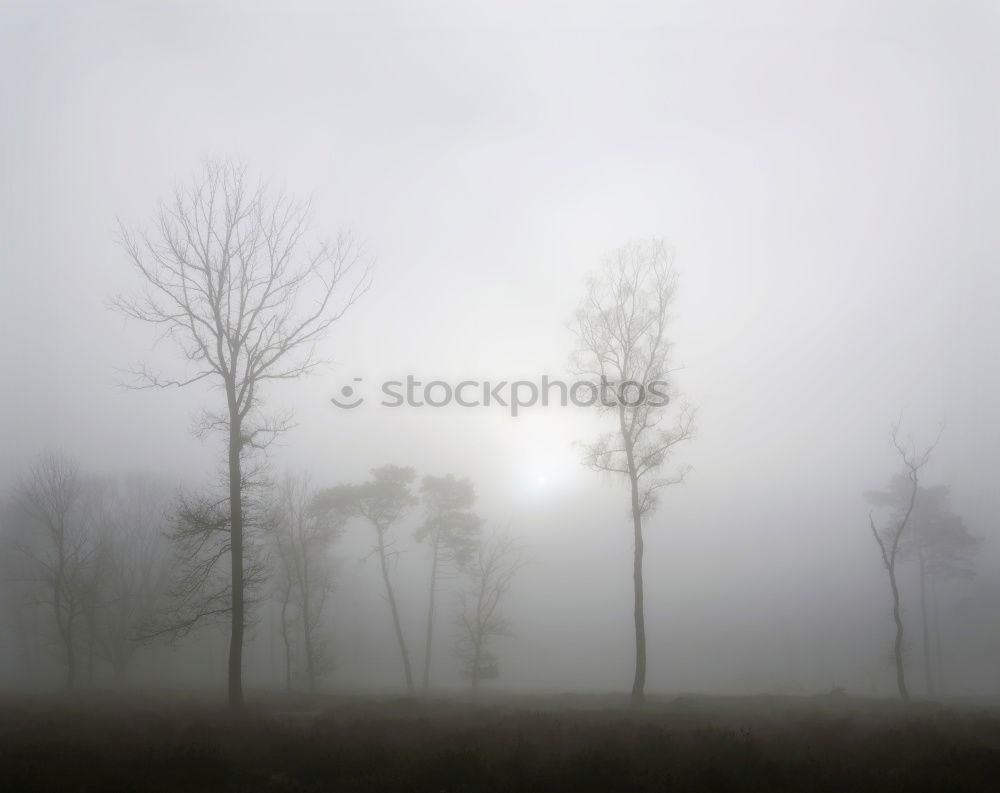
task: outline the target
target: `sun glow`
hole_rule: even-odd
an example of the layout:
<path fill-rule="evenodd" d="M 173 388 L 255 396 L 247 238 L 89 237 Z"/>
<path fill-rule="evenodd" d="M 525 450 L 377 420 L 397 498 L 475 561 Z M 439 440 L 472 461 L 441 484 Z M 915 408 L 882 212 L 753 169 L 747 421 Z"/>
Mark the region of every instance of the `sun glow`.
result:
<path fill-rule="evenodd" d="M 563 416 L 551 413 L 526 417 L 524 421 L 519 417 L 508 438 L 510 457 L 520 492 L 531 499 L 553 498 L 566 489 L 581 472 L 578 449 L 574 448 L 574 426 Z"/>

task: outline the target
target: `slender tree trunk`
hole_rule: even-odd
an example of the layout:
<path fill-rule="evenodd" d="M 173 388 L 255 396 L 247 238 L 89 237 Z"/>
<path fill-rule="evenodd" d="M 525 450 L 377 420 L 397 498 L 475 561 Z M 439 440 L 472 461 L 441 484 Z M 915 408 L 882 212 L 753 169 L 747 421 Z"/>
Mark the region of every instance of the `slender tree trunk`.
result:
<path fill-rule="evenodd" d="M 484 572 L 481 579 L 479 589 L 477 596 L 476 617 L 473 662 L 471 673 L 471 686 L 474 692 L 477 690 L 480 676 L 480 669 L 482 654 L 482 647 L 484 640 L 483 602 L 485 597 L 486 583 L 486 576 Z"/>
<path fill-rule="evenodd" d="M 289 601 L 289 593 L 287 589 L 283 596 L 281 607 L 280 618 L 282 636 L 285 652 L 285 684 L 286 692 L 291 692 L 292 688 L 292 648 L 288 630 L 287 609 Z"/>
<path fill-rule="evenodd" d="M 66 578 L 65 567 L 65 528 L 61 523 L 57 528 L 57 566 L 53 592 L 53 599 L 52 603 L 57 630 L 64 645 L 67 673 L 67 688 L 71 691 L 75 690 L 76 680 L 76 658 L 74 645 L 72 601 L 64 602 L 63 593 Z"/>
<path fill-rule="evenodd" d="M 436 578 L 437 577 L 440 530 L 435 535 L 432 551 L 432 560 L 428 610 L 426 627 L 424 660 L 422 684 L 422 690 L 426 693 L 429 687 L 434 610 L 435 606 Z"/>
<path fill-rule="evenodd" d="M 920 591 L 922 646 L 923 659 L 926 685 L 928 697 L 932 700 L 936 697 L 931 656 L 928 616 L 928 611 L 925 560 L 922 546 L 918 540 L 917 545 Z"/>
<path fill-rule="evenodd" d="M 896 578 L 895 565 L 899 542 L 911 516 L 914 508 L 919 487 L 919 480 L 914 472 L 911 479 L 911 491 L 907 510 L 895 533 L 890 554 L 886 555 L 883 546 L 883 554 L 889 576 L 893 599 L 893 616 L 896 627 L 896 632 L 894 644 L 894 655 L 898 688 L 901 699 L 906 702 L 910 699 L 905 680 L 905 674 L 903 654 L 904 648 L 904 628 L 901 616 L 901 610 L 900 597 Z"/>
<path fill-rule="evenodd" d="M 67 671 L 67 686 L 70 691 L 76 690 L 78 674 L 78 662 L 76 650 L 75 623 L 75 603 L 71 598 L 63 607 L 66 611 L 60 623 L 63 627 L 61 631 L 64 639 L 66 653 Z"/>
<path fill-rule="evenodd" d="M 477 639 L 474 646 L 473 664 L 471 671 L 471 687 L 474 692 L 477 691 L 479 683 L 481 658 L 481 640 Z"/>
<path fill-rule="evenodd" d="M 241 710 L 244 703 L 242 683 L 242 658 L 244 627 L 243 532 L 242 479 L 240 454 L 242 446 L 241 421 L 237 414 L 234 395 L 230 395 L 230 431 L 228 455 L 231 544 L 231 597 L 232 601 L 231 630 L 228 665 L 228 698 L 230 709 Z"/>
<path fill-rule="evenodd" d="M 901 616 L 901 606 L 895 566 L 899 544 L 915 505 L 919 484 L 914 468 L 911 477 L 911 491 L 907 510 L 894 532 L 891 544 L 888 548 L 877 530 L 871 513 L 869 513 L 869 522 L 874 537 L 879 546 L 885 568 L 888 574 L 893 600 L 893 617 L 896 629 L 894 644 L 894 658 L 898 691 L 901 699 L 906 702 L 910 699 L 905 680 L 905 673 L 903 653 L 904 647 L 904 628 Z"/>
<path fill-rule="evenodd" d="M 95 628 L 93 615 L 89 612 L 90 606 L 88 606 L 88 615 L 86 621 L 88 631 L 86 667 L 87 683 L 87 688 L 93 688 L 94 679 L 95 657 L 95 640 L 94 636 Z"/>
<path fill-rule="evenodd" d="M 302 576 L 302 590 L 301 594 L 302 600 L 303 636 L 307 682 L 307 687 L 310 694 L 314 694 L 316 686 L 315 671 L 312 637 L 312 628 L 310 608 L 310 593 L 307 572 L 307 560 L 303 554 L 302 563 L 303 567 Z"/>
<path fill-rule="evenodd" d="M 382 530 L 376 526 L 378 541 L 378 548 L 381 570 L 393 621 L 395 633 L 403 664 L 406 683 L 408 692 L 412 694 L 414 690 L 414 684 L 411 666 L 402 630 L 396 602 L 389 575 Z"/>
<path fill-rule="evenodd" d="M 634 594 L 635 662 L 635 670 L 631 696 L 632 705 L 640 705 L 644 700 L 647 661 L 646 654 L 646 640 L 644 612 L 643 559 L 644 548 L 642 532 L 642 512 L 639 491 L 639 478 L 634 457 L 633 441 L 626 427 L 624 406 L 619 405 L 619 421 L 628 467 L 631 495 L 631 508 L 633 520 L 634 549 L 633 570 Z"/>
<path fill-rule="evenodd" d="M 945 697 L 945 680 L 940 623 L 937 595 L 937 586 L 933 577 L 930 582 L 931 600 L 931 622 L 933 627 L 935 659 L 937 676 L 936 681 L 938 696 Z"/>
<path fill-rule="evenodd" d="M 64 606 L 59 591 L 59 585 L 57 585 L 55 593 L 54 604 L 56 615 L 57 628 L 63 643 L 64 647 L 68 690 L 73 691 L 76 686 L 77 661 L 76 657 L 72 619 L 72 614 L 63 614 Z"/>
<path fill-rule="evenodd" d="M 901 616 L 901 608 L 899 592 L 897 585 L 894 564 L 888 570 L 893 599 L 893 616 L 896 628 L 894 644 L 894 656 L 897 686 L 902 701 L 909 701 L 910 697 L 906 686 L 903 653 L 904 628 Z"/>
<path fill-rule="evenodd" d="M 74 641 L 73 629 L 71 616 L 66 619 L 67 623 L 65 637 L 67 669 L 67 686 L 70 691 L 74 691 L 76 687 L 77 669 L 77 662 Z"/>
<path fill-rule="evenodd" d="M 635 648 L 635 672 L 632 690 L 632 704 L 641 704 L 644 700 L 644 693 L 646 677 L 646 640 L 644 612 L 643 560 L 644 548 L 641 517 L 638 499 L 638 481 L 632 480 L 632 497 L 634 544 L 634 561 L 633 566 L 634 596 Z"/>
<path fill-rule="evenodd" d="M 275 644 L 276 633 L 275 628 L 274 610 L 271 603 L 268 606 L 268 624 L 269 622 L 268 639 L 269 664 L 271 679 L 271 683 L 274 684 L 274 680 L 277 675 L 277 668 Z"/>

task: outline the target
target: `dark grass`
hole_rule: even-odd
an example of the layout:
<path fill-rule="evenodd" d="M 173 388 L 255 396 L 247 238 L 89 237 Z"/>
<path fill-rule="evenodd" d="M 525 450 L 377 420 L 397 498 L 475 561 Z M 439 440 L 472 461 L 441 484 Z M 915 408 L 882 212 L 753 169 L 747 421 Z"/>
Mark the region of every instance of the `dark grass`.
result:
<path fill-rule="evenodd" d="M 637 711 L 617 699 L 568 697 L 497 699 L 484 703 L 336 698 L 313 701 L 284 698 L 257 699 L 240 718 L 215 705 L 167 698 L 129 699 L 12 698 L 0 703 L 0 786 L 9 791 L 415 791 L 989 791 L 1000 791 L 1000 711 L 985 708 L 932 706 L 827 698 L 680 698 L 655 701 Z"/>

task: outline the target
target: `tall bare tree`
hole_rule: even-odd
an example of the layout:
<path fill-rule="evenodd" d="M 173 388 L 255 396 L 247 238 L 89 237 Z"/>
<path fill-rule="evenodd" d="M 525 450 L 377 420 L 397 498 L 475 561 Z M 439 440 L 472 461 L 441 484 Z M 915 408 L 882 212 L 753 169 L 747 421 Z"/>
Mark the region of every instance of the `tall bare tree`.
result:
<path fill-rule="evenodd" d="M 516 574 L 524 564 L 524 550 L 506 530 L 484 536 L 477 546 L 473 558 L 466 568 L 469 575 L 469 587 L 463 594 L 462 605 L 458 620 L 460 629 L 459 654 L 473 690 L 477 689 L 481 680 L 495 678 L 498 674 L 498 660 L 491 643 L 496 638 L 510 635 L 510 625 L 500 608 Z"/>
<path fill-rule="evenodd" d="M 461 569 L 472 559 L 479 541 L 482 519 L 470 510 L 476 499 L 474 485 L 467 479 L 457 479 L 453 474 L 442 477 L 424 476 L 421 485 L 421 496 L 426 509 L 425 521 L 416 532 L 416 539 L 428 545 L 431 552 L 428 604 L 426 620 L 422 688 L 425 692 L 429 688 L 436 595 L 440 578 Z"/>
<path fill-rule="evenodd" d="M 634 704 L 643 702 L 646 677 L 646 642 L 643 579 L 643 521 L 655 508 L 660 489 L 683 480 L 684 470 L 666 477 L 660 473 L 676 445 L 694 436 L 694 410 L 681 407 L 671 428 L 661 427 L 668 403 L 667 386 L 671 346 L 668 336 L 669 309 L 675 294 L 677 278 L 668 248 L 661 239 L 623 246 L 607 258 L 600 273 L 588 281 L 586 295 L 576 315 L 577 346 L 574 355 L 577 373 L 591 379 L 593 402 L 600 410 L 613 414 L 618 427 L 587 447 L 585 463 L 593 470 L 624 478 L 629 487 L 634 548 L 633 567 L 635 645 L 635 669 L 631 697 Z"/>
<path fill-rule="evenodd" d="M 314 352 L 316 343 L 370 285 L 357 245 L 346 235 L 307 253 L 308 207 L 251 182 L 243 165 L 228 162 L 208 164 L 191 188 L 178 188 L 170 201 L 161 203 L 154 233 L 134 233 L 121 226 L 121 242 L 146 286 L 141 295 L 116 299 L 115 304 L 126 315 L 158 327 L 177 344 L 191 367 L 180 377 L 164 377 L 143 366 L 135 372 L 134 387 L 180 387 L 207 380 L 221 386 L 225 396 L 223 409 L 206 411 L 201 430 L 220 430 L 227 439 L 228 509 L 231 603 L 228 689 L 230 706 L 243 707 L 242 656 L 244 630 L 244 520 L 241 488 L 243 456 L 248 449 L 260 449 L 288 426 L 288 419 L 261 415 L 262 389 L 271 381 L 293 379 L 310 371 L 320 363 Z"/>
<path fill-rule="evenodd" d="M 310 487 L 308 476 L 286 474 L 275 495 L 271 519 L 268 523 L 278 568 L 278 590 L 282 606 L 281 621 L 286 653 L 286 684 L 290 683 L 291 653 L 289 605 L 294 608 L 302 645 L 302 659 L 307 688 L 310 693 L 315 692 L 318 678 L 330 670 L 331 659 L 327 642 L 321 631 L 324 609 L 333 586 L 333 566 L 329 554 L 330 546 L 340 534 L 347 516 L 340 511 L 315 509 L 312 504 L 314 495 Z"/>
<path fill-rule="evenodd" d="M 83 486 L 77 463 L 60 453 L 50 452 L 38 459 L 15 488 L 14 499 L 37 533 L 23 538 L 17 545 L 31 568 L 29 575 L 40 583 L 40 596 L 51 611 L 62 662 L 65 666 L 67 688 L 72 689 L 77 686 L 84 613 L 88 592 L 89 568 L 93 561 L 94 545 L 93 536 L 82 512 Z"/>
<path fill-rule="evenodd" d="M 412 668 L 391 577 L 391 566 L 398 557 L 393 530 L 396 525 L 418 501 L 410 489 L 416 477 L 414 468 L 385 465 L 372 470 L 372 479 L 360 485 L 339 485 L 319 492 L 314 499 L 314 509 L 323 512 L 333 511 L 349 516 L 358 516 L 367 520 L 375 531 L 375 543 L 371 553 L 377 556 L 393 623 L 394 631 L 402 662 L 407 690 L 412 694 L 414 690 Z"/>
<path fill-rule="evenodd" d="M 898 583 L 897 568 L 903 536 L 910 524 L 920 486 L 921 472 L 930 460 L 940 438 L 941 431 L 931 444 L 919 450 L 912 436 L 904 441 L 900 436 L 900 422 L 892 425 L 890 436 L 892 445 L 902 461 L 904 472 L 894 490 L 892 481 L 886 490 L 867 493 L 866 497 L 873 506 L 891 506 L 896 508 L 891 514 L 887 526 L 880 530 L 876 526 L 873 513 L 869 513 L 870 530 L 878 545 L 883 563 L 888 576 L 892 598 L 892 612 L 895 628 L 893 655 L 898 693 L 902 700 L 909 701 L 910 697 L 905 678 L 904 645 L 904 624 L 902 618 L 901 597 Z"/>

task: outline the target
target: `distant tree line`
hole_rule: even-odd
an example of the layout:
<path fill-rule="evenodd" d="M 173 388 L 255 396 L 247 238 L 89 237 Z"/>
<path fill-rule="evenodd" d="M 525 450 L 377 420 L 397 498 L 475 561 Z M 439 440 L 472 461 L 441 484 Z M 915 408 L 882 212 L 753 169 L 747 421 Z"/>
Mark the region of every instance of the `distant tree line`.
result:
<path fill-rule="evenodd" d="M 228 623 L 232 613 L 231 587 L 223 563 L 231 552 L 231 524 L 224 499 L 194 498 L 158 477 L 134 475 L 118 479 L 87 476 L 73 459 L 53 451 L 33 462 L 2 505 L 4 585 L 19 643 L 26 646 L 39 636 L 62 666 L 68 689 L 96 686 L 110 674 L 117 685 L 125 685 L 134 656 L 141 646 L 163 640 L 178 641 L 202 626 Z M 286 475 L 274 483 L 260 476 L 252 488 L 255 497 L 245 503 L 244 620 L 256 626 L 261 607 L 272 602 L 279 611 L 285 688 L 312 691 L 333 671 L 336 651 L 326 613 L 337 582 L 336 542 L 349 530 L 373 532 L 372 556 L 377 557 L 408 691 L 416 689 L 392 578 L 400 559 L 394 530 L 406 515 L 419 507 L 423 516 L 413 538 L 426 547 L 429 570 L 421 690 L 430 688 L 434 620 L 443 605 L 439 596 L 447 585 L 452 589 L 453 621 L 459 632 L 455 648 L 463 674 L 472 688 L 498 675 L 495 639 L 510 632 L 501 605 L 524 558 L 524 547 L 506 530 L 483 531 L 483 520 L 472 511 L 476 494 L 469 479 L 425 476 L 414 493 L 415 469 L 388 465 L 374 470 L 370 481 L 316 489 L 305 475 Z"/>

